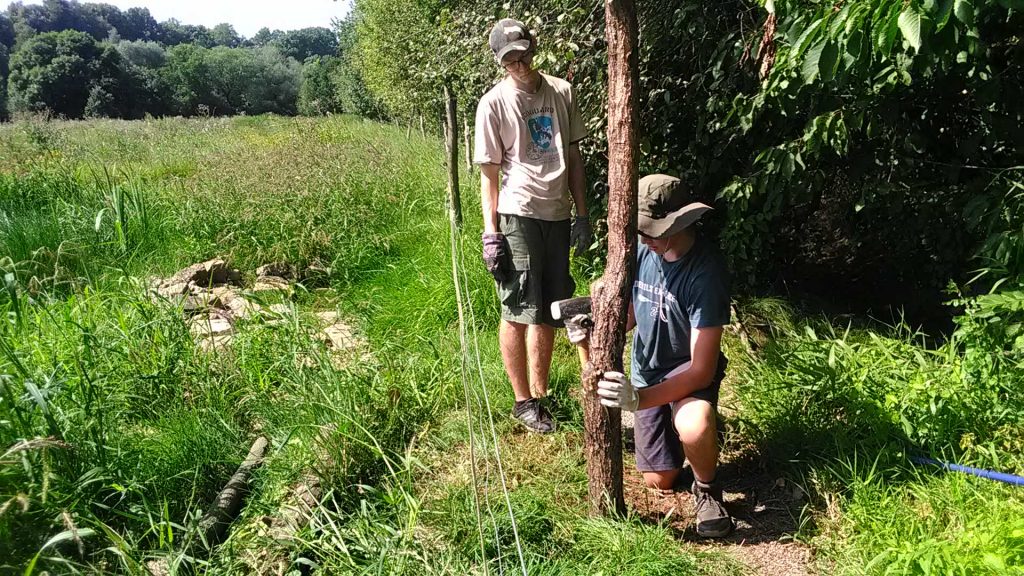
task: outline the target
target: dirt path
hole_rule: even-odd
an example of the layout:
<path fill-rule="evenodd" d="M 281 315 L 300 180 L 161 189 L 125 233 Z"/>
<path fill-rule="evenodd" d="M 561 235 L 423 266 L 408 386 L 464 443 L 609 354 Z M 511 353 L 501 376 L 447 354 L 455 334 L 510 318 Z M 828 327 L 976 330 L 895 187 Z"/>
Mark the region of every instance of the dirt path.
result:
<path fill-rule="evenodd" d="M 759 470 L 756 464 L 742 461 L 725 461 L 720 467 L 720 475 L 724 482 L 726 506 L 736 522 L 736 529 L 729 537 L 719 540 L 709 540 L 698 537 L 693 529 L 694 515 L 693 498 L 689 491 L 692 476 L 687 468 L 685 478 L 679 484 L 686 488 L 667 493 L 646 488 L 641 475 L 634 467 L 632 448 L 632 428 L 624 428 L 624 488 L 627 504 L 634 513 L 654 523 L 666 522 L 680 539 L 697 547 L 729 553 L 751 568 L 753 574 L 768 576 L 812 576 L 810 549 L 788 538 L 796 531 L 800 512 L 804 503 L 801 491 L 770 472 Z"/>

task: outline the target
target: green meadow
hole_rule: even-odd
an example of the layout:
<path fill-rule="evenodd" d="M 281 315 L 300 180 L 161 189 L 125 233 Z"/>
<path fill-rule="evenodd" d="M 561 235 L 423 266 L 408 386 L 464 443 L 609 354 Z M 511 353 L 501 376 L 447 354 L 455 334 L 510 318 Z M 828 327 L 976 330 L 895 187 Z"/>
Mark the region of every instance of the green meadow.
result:
<path fill-rule="evenodd" d="M 743 542 L 709 546 L 680 533 L 671 519 L 634 514 L 614 519 L 589 519 L 576 353 L 563 338 L 556 344 L 551 390 L 562 431 L 547 437 L 526 436 L 508 418 L 512 401 L 496 344 L 497 304 L 490 278 L 479 261 L 480 218 L 476 179 L 462 167 L 463 229 L 452 233 L 447 216 L 443 144 L 436 138 L 353 117 L 303 118 L 253 117 L 71 122 L 23 121 L 0 128 L 0 574 L 37 574 L 177 573 L 742 575 L 760 572 L 734 552 Z M 737 327 L 726 336 L 730 367 L 722 409 L 725 456 L 795 489 L 786 544 L 809 551 L 804 568 L 808 574 L 1024 574 L 1024 495 L 1018 487 L 910 463 L 910 456 L 924 455 L 1010 473 L 1024 473 L 1023 367 L 1012 334 L 992 334 L 988 312 L 967 307 L 953 336 L 939 340 L 904 327 L 825 317 L 782 299 L 736 297 Z M 321 272 L 288 292 L 250 295 L 277 315 L 239 319 L 230 347 L 209 353 L 199 349 L 180 308 L 146 293 L 151 279 L 212 258 L 224 258 L 251 284 L 258 266 L 278 261 Z M 249 481 L 249 493 L 222 543 L 197 542 L 198 521 L 260 435 L 270 441 L 266 456 Z M 362 344 L 342 362 L 318 334 L 317 313 L 332 311 L 348 321 Z M 316 502 L 286 537 L 276 532 L 301 484 L 318 483 Z M 589 284 L 584 265 L 576 266 L 578 286 Z"/>

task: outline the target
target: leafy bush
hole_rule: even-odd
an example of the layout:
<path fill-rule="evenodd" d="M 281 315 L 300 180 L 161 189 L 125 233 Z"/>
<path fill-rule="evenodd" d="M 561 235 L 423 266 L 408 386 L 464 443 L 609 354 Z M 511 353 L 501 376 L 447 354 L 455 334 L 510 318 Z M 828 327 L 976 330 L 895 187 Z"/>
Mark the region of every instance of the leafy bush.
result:
<path fill-rule="evenodd" d="M 898 305 L 920 321 L 942 308 L 948 280 L 965 281 L 986 232 L 977 222 L 997 220 L 1006 200 L 1005 168 L 1021 165 L 1024 136 L 1018 121 L 1024 84 L 1014 70 L 1021 57 L 1022 13 L 996 1 L 907 2 L 886 0 L 840 5 L 802 1 L 701 5 L 672 0 L 637 4 L 640 28 L 639 81 L 640 170 L 681 175 L 700 198 L 724 208 L 722 238 L 740 286 L 757 293 L 776 287 L 807 289 L 878 309 Z M 472 114 L 479 97 L 501 75 L 485 43 L 490 26 L 501 16 L 517 17 L 537 31 L 540 44 L 536 63 L 542 70 L 574 81 L 591 137 L 584 143 L 592 200 L 599 215 L 604 201 L 604 20 L 602 7 L 555 0 L 498 9 L 491 3 L 467 0 L 454 3 L 357 1 L 354 12 L 360 67 L 369 89 L 394 117 L 434 117 L 445 83 L 457 93 L 464 114 Z M 993 200 L 983 205 L 973 200 L 983 193 Z"/>

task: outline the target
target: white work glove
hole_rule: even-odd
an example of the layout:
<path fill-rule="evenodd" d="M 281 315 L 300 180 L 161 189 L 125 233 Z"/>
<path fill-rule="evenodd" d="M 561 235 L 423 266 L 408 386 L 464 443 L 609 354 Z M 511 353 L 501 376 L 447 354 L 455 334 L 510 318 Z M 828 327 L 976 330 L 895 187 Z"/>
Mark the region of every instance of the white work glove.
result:
<path fill-rule="evenodd" d="M 593 322 L 590 316 L 586 314 L 579 314 L 569 319 L 565 320 L 565 327 L 567 331 L 567 336 L 569 341 L 574 344 L 579 344 L 588 338 L 590 330 L 593 326 Z"/>
<path fill-rule="evenodd" d="M 597 393 L 600 397 L 600 403 L 605 406 L 613 408 L 619 408 L 626 411 L 633 412 L 637 410 L 639 399 L 638 392 L 626 376 L 619 372 L 609 371 L 604 373 L 603 377 L 598 383 Z"/>

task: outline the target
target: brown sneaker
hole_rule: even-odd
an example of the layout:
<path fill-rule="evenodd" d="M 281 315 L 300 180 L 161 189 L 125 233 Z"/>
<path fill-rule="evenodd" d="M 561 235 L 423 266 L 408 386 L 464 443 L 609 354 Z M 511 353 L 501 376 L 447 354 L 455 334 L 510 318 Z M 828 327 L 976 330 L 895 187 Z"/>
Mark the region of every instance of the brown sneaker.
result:
<path fill-rule="evenodd" d="M 544 434 L 556 432 L 557 426 L 550 413 L 544 406 L 538 398 L 532 398 L 522 402 L 517 402 L 513 412 L 513 417 L 529 431 Z"/>
<path fill-rule="evenodd" d="M 694 480 L 692 487 L 695 502 L 696 518 L 696 531 L 699 536 L 709 538 L 717 538 L 727 536 L 733 529 L 733 521 L 724 507 L 722 489 L 716 481 L 709 484 Z"/>

